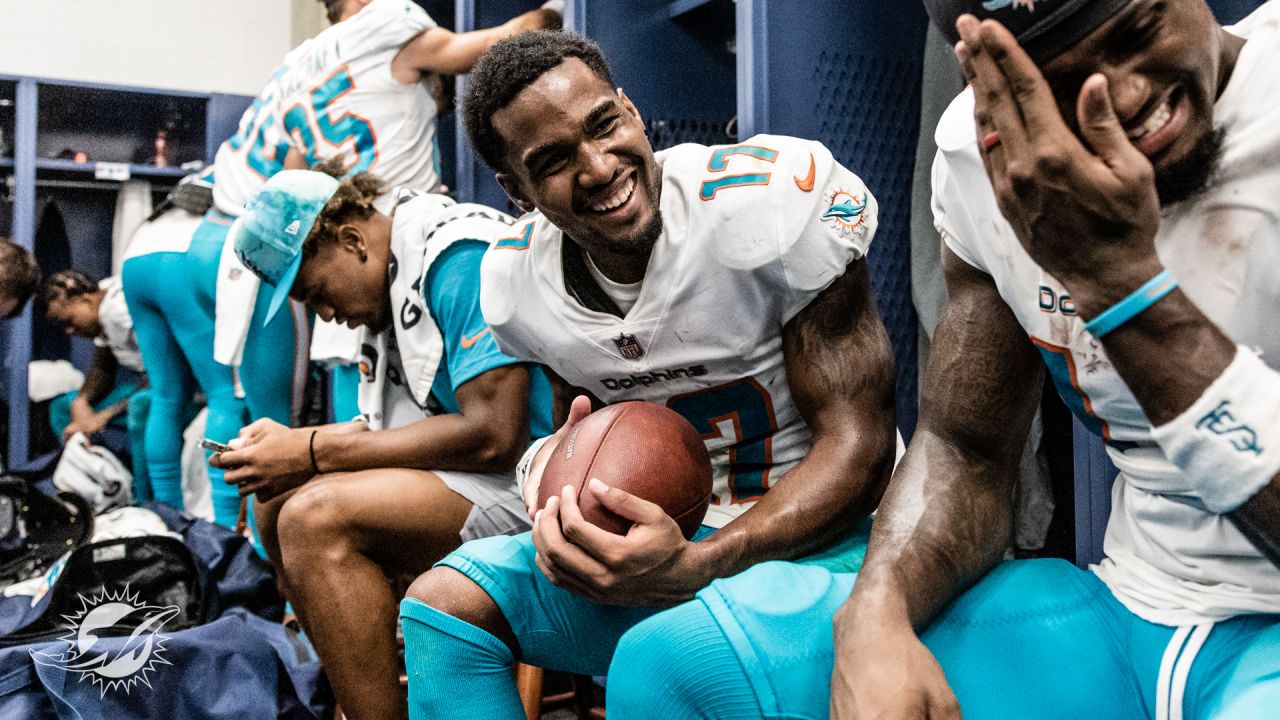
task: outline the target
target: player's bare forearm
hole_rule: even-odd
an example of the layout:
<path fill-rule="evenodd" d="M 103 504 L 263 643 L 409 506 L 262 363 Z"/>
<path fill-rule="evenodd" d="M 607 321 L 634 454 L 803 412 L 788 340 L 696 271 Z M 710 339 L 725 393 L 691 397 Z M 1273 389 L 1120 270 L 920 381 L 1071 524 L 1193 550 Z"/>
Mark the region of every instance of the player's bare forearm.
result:
<path fill-rule="evenodd" d="M 785 326 L 782 334 L 789 387 L 797 407 L 814 435 L 809 454 L 749 510 L 700 545 L 713 578 L 731 575 L 764 560 L 796 558 L 821 547 L 846 534 L 877 506 L 891 471 L 896 444 L 893 356 L 887 333 L 877 314 L 865 261 L 854 261 L 840 277 Z"/>
<path fill-rule="evenodd" d="M 517 33 L 529 30 L 559 26 L 559 15 L 550 10 L 534 10 L 521 15 L 499 26 L 458 33 L 439 27 L 430 28 L 408 43 L 394 59 L 392 65 L 393 75 L 403 82 L 416 80 L 411 73 L 430 72 L 452 75 L 468 73 L 479 58 L 493 43 Z"/>
<path fill-rule="evenodd" d="M 395 467 L 473 472 L 505 472 L 513 468 L 527 446 L 529 437 L 529 375 L 525 365 L 509 365 L 486 371 L 456 389 L 460 412 L 432 416 L 401 427 L 373 432 L 345 434 L 317 434 L 315 441 L 317 465 L 324 472 L 350 471 L 383 467 Z"/>
<path fill-rule="evenodd" d="M 872 624 L 896 622 L 918 628 L 955 595 L 995 565 L 1006 548 L 1010 536 L 1012 495 L 1018 460 L 1039 399 L 1042 371 L 1039 357 L 1009 309 L 1001 300 L 991 279 L 946 251 L 944 260 L 951 297 L 938 327 L 926 372 L 919 428 L 890 484 L 876 517 L 868 554 L 852 596 L 842 612 Z"/>
<path fill-rule="evenodd" d="M 115 376 L 118 369 L 118 362 L 111 350 L 105 347 L 95 347 L 90 367 L 76 399 L 91 405 L 97 402 L 109 393 L 114 383 Z"/>
<path fill-rule="evenodd" d="M 1205 316 L 1183 292 L 1176 290 L 1102 338 L 1109 359 L 1139 403 L 1153 426 L 1160 426 L 1173 420 L 1190 407 L 1223 373 L 1236 355 L 1237 345 Z M 1239 528 L 1274 563 L 1280 566 L 1280 478 L 1273 478 L 1269 485 L 1230 515 Z M 1111 289 L 1099 288 L 1084 293 L 1084 305 L 1077 305 L 1090 318 L 1124 297 L 1125 284 Z M 1152 265 L 1153 276 L 1159 265 Z"/>

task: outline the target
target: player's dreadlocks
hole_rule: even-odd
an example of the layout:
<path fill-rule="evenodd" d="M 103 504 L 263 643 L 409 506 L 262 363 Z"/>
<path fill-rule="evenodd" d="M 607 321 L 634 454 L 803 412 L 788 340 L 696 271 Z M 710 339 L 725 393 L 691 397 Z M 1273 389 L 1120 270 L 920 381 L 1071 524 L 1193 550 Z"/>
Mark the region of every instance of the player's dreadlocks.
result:
<path fill-rule="evenodd" d="M 526 87 L 568 58 L 578 58 L 611 87 L 615 84 L 609 67 L 596 43 L 573 33 L 561 31 L 538 31 L 522 33 L 494 44 L 475 66 L 463 107 L 466 129 L 473 145 L 486 163 L 496 170 L 507 170 L 503 164 L 504 150 L 502 139 L 492 125 L 492 116 L 508 104 Z"/>
<path fill-rule="evenodd" d="M 51 275 L 45 283 L 42 291 L 41 298 L 46 305 L 59 300 L 68 300 L 96 292 L 99 288 L 99 284 L 91 277 L 82 271 L 74 270 L 62 270 Z"/>
<path fill-rule="evenodd" d="M 312 256 L 322 244 L 337 241 L 337 230 L 342 224 L 357 220 L 367 219 L 376 212 L 373 202 L 387 191 L 387 184 L 369 172 L 362 172 L 343 180 L 346 170 L 344 156 L 337 155 L 313 167 L 312 171 L 321 172 L 342 180 L 334 194 L 325 204 L 303 246 L 303 258 Z"/>

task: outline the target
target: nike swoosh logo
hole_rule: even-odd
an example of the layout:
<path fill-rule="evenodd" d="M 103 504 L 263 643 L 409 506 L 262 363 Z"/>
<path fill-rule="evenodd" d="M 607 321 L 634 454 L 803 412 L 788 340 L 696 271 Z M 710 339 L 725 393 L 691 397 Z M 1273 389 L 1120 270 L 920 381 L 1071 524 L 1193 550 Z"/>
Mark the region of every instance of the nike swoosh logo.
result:
<path fill-rule="evenodd" d="M 473 336 L 469 338 L 465 336 L 461 338 L 461 347 L 464 349 L 468 349 L 475 345 L 484 335 L 490 331 L 490 329 L 486 327 L 486 328 Z"/>
<path fill-rule="evenodd" d="M 793 180 L 800 189 L 805 192 L 810 192 L 813 190 L 815 181 L 816 165 L 813 155 L 811 153 L 810 158 L 810 167 L 807 176 L 802 179 L 797 176 L 793 176 Z"/>

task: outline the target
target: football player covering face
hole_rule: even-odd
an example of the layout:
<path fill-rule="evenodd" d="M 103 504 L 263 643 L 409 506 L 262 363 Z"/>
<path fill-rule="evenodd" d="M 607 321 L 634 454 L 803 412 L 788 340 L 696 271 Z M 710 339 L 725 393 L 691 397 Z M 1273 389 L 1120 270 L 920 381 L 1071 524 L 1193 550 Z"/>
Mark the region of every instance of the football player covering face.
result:
<path fill-rule="evenodd" d="M 1280 586 L 1280 481 L 1273 456 L 1251 472 L 1220 458 L 1187 424 L 1212 424 L 1212 407 L 1277 392 L 1273 351 L 1266 367 L 1248 347 L 1270 344 L 1274 294 L 1240 268 L 1275 248 L 1275 156 L 1273 140 L 1280 103 L 1265 95 L 1278 66 L 1276 6 L 1264 5 L 1231 33 L 1218 26 L 1204 0 L 1132 0 L 1055 58 L 1033 60 L 1001 21 L 973 17 L 980 4 L 937 0 L 930 9 L 961 5 L 956 53 L 973 88 L 940 123 L 934 186 L 934 214 L 946 237 L 945 266 L 949 296 L 923 383 L 919 429 L 881 504 L 865 565 L 835 622 L 836 656 L 830 709 L 832 718 L 1080 717 L 1111 714 L 1200 717 L 1263 717 L 1276 708 L 1279 630 L 1272 619 Z M 1087 572 L 1051 559 L 1000 563 L 1009 533 L 1012 478 L 1040 393 L 1044 361 L 1058 352 L 1103 360 L 1076 389 L 1109 437 L 1108 455 L 1120 466 L 1102 561 Z M 1047 348 L 1040 339 L 1055 336 L 1018 277 L 1036 276 L 1073 298 L 1072 318 L 1057 318 L 1067 347 Z M 1179 281 L 1130 314 L 1101 315 L 1167 275 Z M 1174 629 L 1204 624 L 1213 637 L 1181 657 Z M 1276 417 L 1252 411 L 1233 419 L 1274 433 Z M 1218 237 L 1231 237 L 1233 258 L 1212 254 Z M 1117 652 L 1113 618 L 1124 626 L 1125 649 Z M 1219 229 L 1247 220 L 1250 231 L 1232 235 Z M 983 198 L 972 190 L 986 175 L 993 193 Z M 1235 494 L 1226 497 L 1214 482 L 1227 477 Z M 1070 680 L 1050 668 L 1072 665 Z M 1223 177 L 1211 184 L 1220 155 Z M 1142 631 L 1149 640 L 1127 645 Z"/>
<path fill-rule="evenodd" d="M 1213 105 L 1225 85 L 1243 41 L 1219 28 L 1214 33 L 1204 30 L 1215 25 L 1211 12 L 1205 3 L 1174 0 L 1140 0 L 1133 2 L 1084 40 L 1043 64 L 1042 73 L 1069 128 L 1080 137 L 1078 106 L 1084 81 L 1096 72 L 1106 77 L 1115 114 L 1132 144 L 1154 165 L 1156 189 L 1163 206 L 1185 200 L 1206 186 L 1212 175 L 1221 150 L 1223 135 L 1214 128 Z"/>
<path fill-rule="evenodd" d="M 554 224 L 585 249 L 602 273 L 618 282 L 629 283 L 642 280 L 649 255 L 662 229 L 659 205 L 662 168 L 656 162 L 638 111 L 621 89 L 615 90 L 579 59 L 569 58 L 544 74 L 493 116 L 494 129 L 504 138 L 507 171 L 497 173 L 498 180 L 520 208 L 529 213 L 535 206 Z"/>

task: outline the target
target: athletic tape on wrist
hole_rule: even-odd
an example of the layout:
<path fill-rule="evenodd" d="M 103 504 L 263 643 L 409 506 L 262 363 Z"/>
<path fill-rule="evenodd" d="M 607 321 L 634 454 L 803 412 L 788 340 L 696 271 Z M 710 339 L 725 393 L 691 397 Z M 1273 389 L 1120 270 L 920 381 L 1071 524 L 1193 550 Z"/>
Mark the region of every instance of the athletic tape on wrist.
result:
<path fill-rule="evenodd" d="M 1249 348 L 1239 346 L 1235 358 L 1220 377 L 1185 411 L 1175 419 L 1152 430 L 1152 436 L 1169 460 L 1184 472 L 1198 492 L 1198 498 L 1214 513 L 1226 513 L 1242 505 L 1280 473 L 1280 374 L 1269 367 Z"/>
<path fill-rule="evenodd" d="M 1100 338 L 1136 316 L 1150 307 L 1170 292 L 1178 287 L 1178 283 L 1166 268 L 1153 277 L 1129 295 L 1105 310 L 1085 324 L 1085 329 L 1096 338 Z"/>
<path fill-rule="evenodd" d="M 542 447 L 552 436 L 548 435 L 533 441 L 519 461 L 516 468 L 516 482 L 522 496 L 534 458 Z"/>

